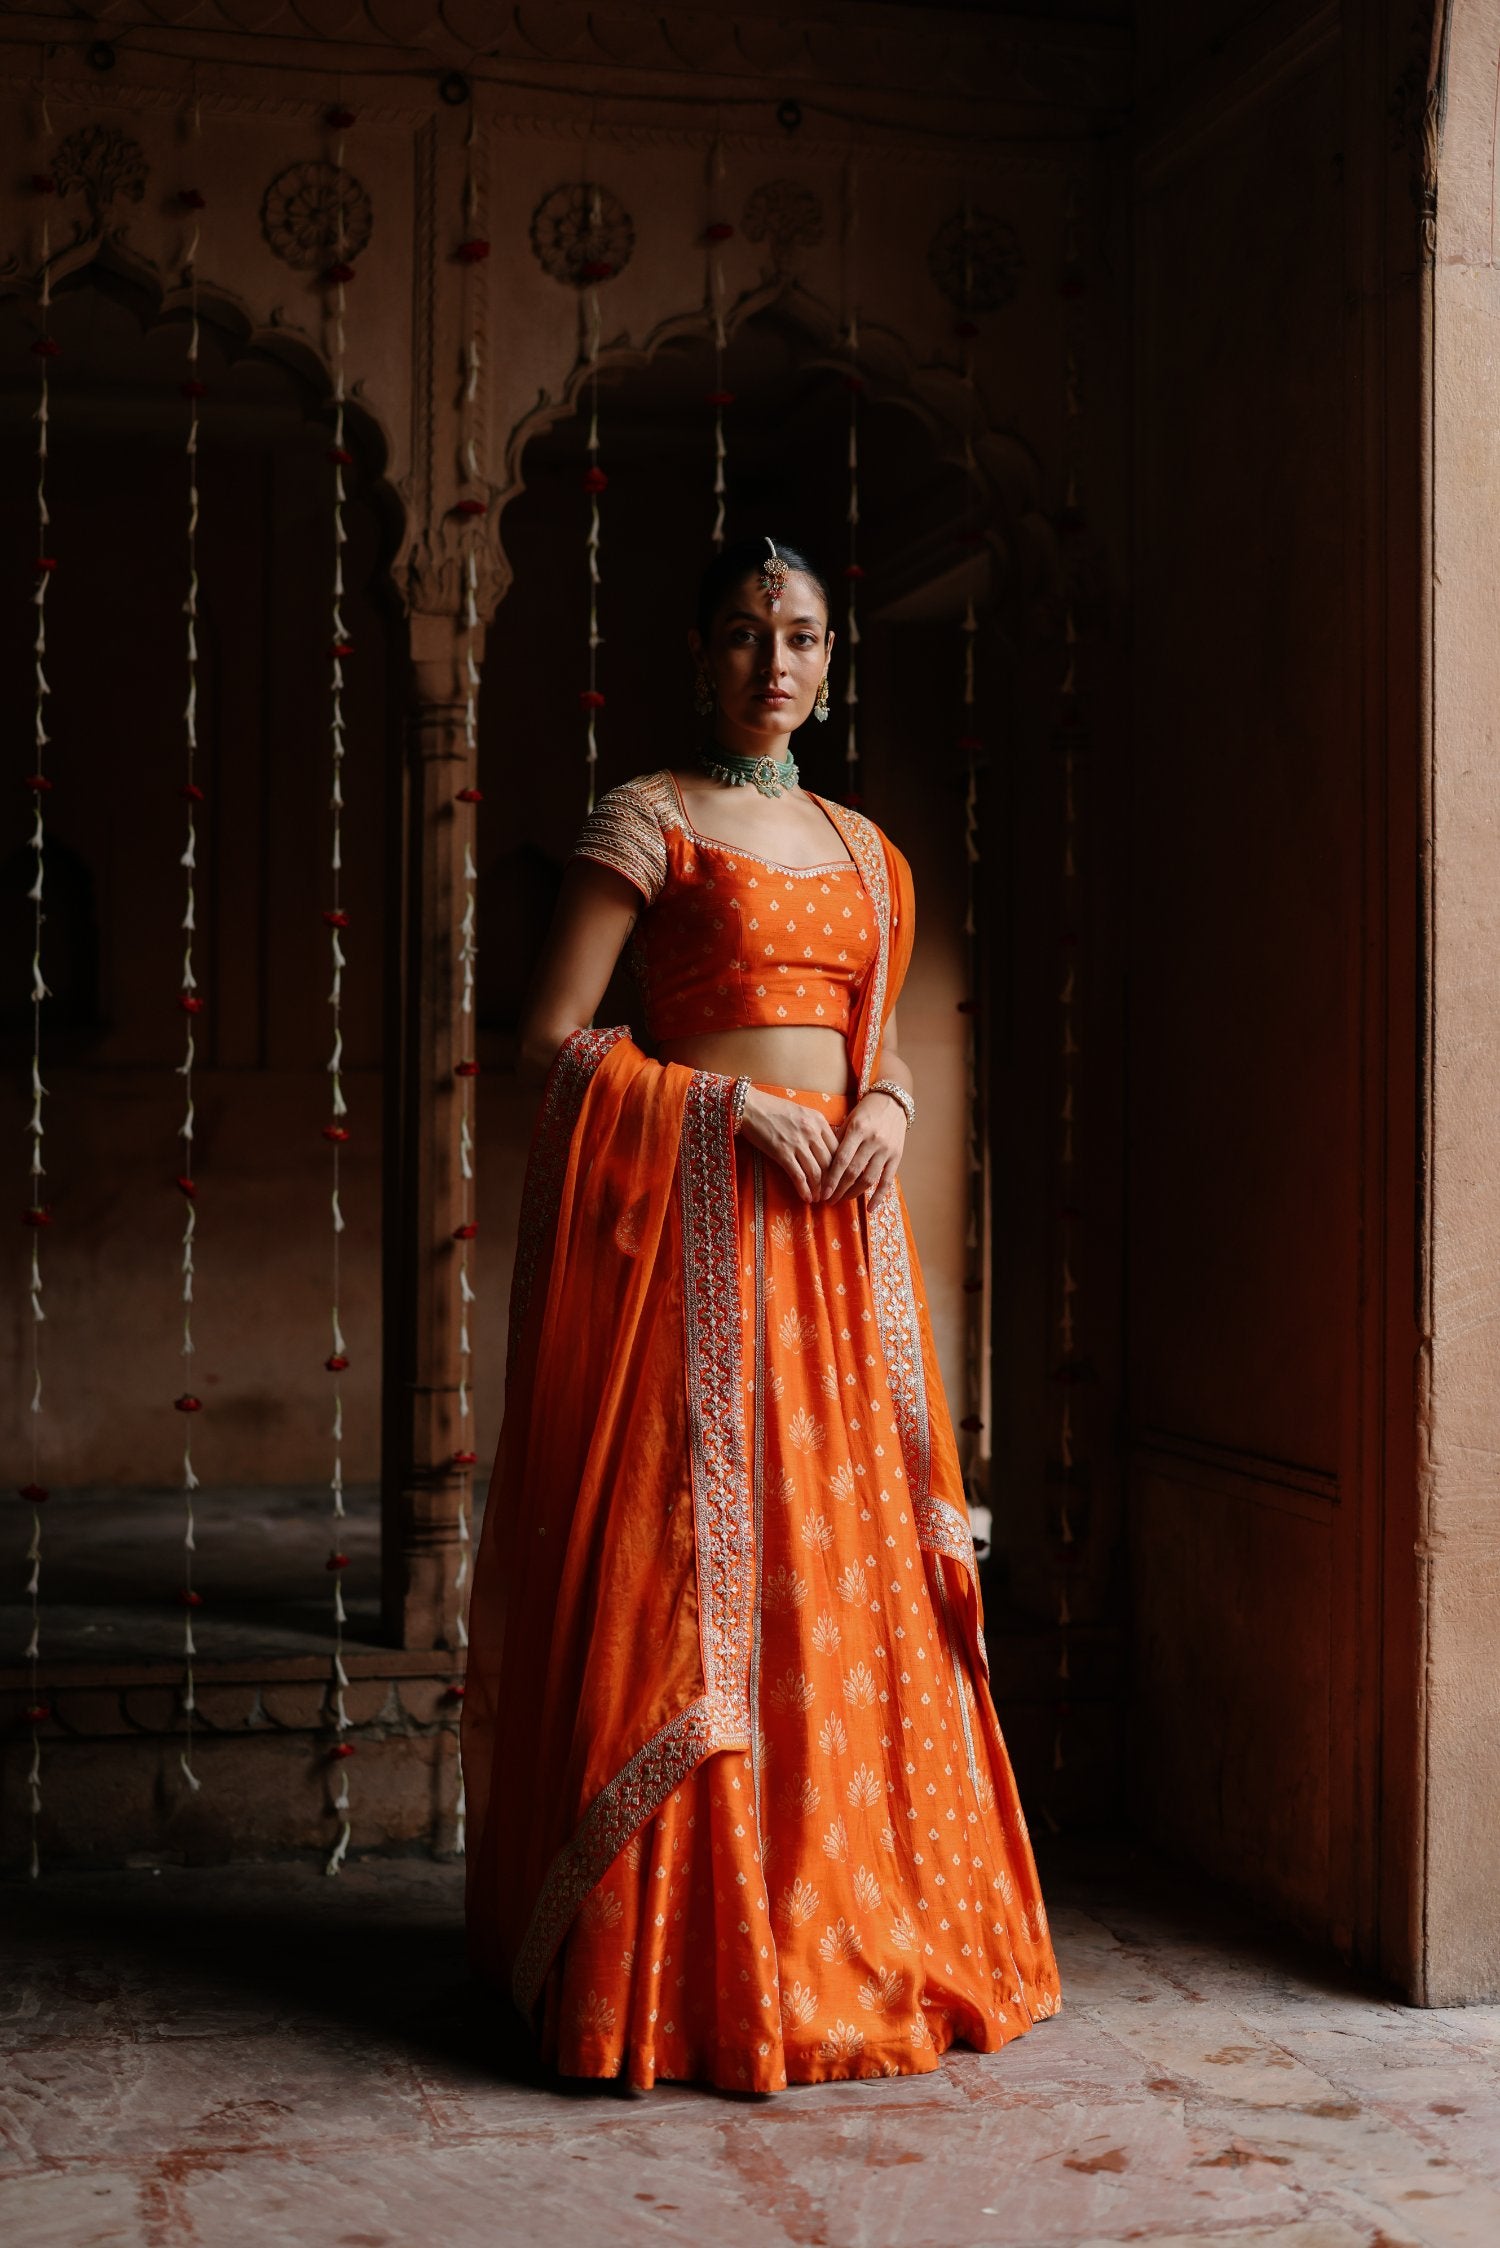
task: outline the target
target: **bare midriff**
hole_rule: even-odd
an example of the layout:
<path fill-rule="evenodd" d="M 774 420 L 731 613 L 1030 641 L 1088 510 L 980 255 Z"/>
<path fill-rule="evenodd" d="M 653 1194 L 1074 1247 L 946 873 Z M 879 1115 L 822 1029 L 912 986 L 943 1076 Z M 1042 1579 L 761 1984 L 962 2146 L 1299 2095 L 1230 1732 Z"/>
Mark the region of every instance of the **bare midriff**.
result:
<path fill-rule="evenodd" d="M 843 1034 L 811 1024 L 740 1028 L 657 1042 L 654 1049 L 658 1059 L 734 1077 L 745 1076 L 760 1084 L 842 1095 L 850 1090 L 850 1072 Z"/>

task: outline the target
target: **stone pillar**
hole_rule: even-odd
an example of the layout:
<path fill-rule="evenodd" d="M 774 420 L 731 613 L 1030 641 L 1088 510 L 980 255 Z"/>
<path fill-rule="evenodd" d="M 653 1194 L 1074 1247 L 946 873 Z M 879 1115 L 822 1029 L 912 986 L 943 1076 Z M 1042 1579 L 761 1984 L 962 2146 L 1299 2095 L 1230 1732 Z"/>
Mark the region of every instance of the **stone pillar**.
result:
<path fill-rule="evenodd" d="M 410 618 L 410 706 L 390 872 L 392 992 L 387 1024 L 382 1521 L 383 1620 L 387 1636 L 405 1649 L 457 1648 L 466 1588 L 458 1585 L 460 1515 L 473 1471 L 455 1465 L 454 1453 L 473 1446 L 473 1422 L 460 1422 L 456 1227 L 462 1220 L 457 1063 L 473 1058 L 477 1023 L 461 1013 L 460 925 L 466 824 L 456 793 L 476 780 L 465 742 L 464 610 L 471 597 L 477 618 L 472 653 L 481 658 L 484 627 L 504 589 L 507 574 L 493 534 L 498 490 L 487 474 L 489 366 L 488 263 L 456 260 L 455 243 L 488 234 L 488 140 L 482 129 L 470 146 L 468 112 L 454 109 L 427 120 L 416 137 L 413 249 L 418 319 L 413 340 L 410 469 L 402 487 L 407 537 L 392 569 Z M 482 529 L 471 511 L 477 498 L 491 511 Z"/>
<path fill-rule="evenodd" d="M 387 1088 L 384 1442 L 382 1517 L 383 1613 L 387 1634 L 402 1648 L 458 1647 L 458 1615 L 466 1593 L 457 1587 L 460 1514 L 472 1471 L 454 1464 L 453 1454 L 472 1443 L 472 1423 L 460 1423 L 456 1228 L 462 1217 L 459 1153 L 460 1061 L 471 1058 L 476 1024 L 462 1015 L 458 927 L 463 908 L 464 821 L 456 793 L 476 781 L 465 739 L 459 639 L 452 616 L 417 613 L 411 619 L 411 700 L 399 823 L 401 860 L 391 906 L 397 917 L 398 996 L 390 1016 L 395 1053 Z"/>

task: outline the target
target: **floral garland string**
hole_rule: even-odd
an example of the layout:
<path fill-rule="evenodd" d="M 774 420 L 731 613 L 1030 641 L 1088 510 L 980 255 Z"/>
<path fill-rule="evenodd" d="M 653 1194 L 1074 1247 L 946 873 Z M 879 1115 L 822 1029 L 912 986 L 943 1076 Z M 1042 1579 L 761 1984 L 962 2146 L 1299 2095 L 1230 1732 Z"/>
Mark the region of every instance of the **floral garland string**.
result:
<path fill-rule="evenodd" d="M 844 570 L 846 585 L 846 664 L 844 698 L 847 713 L 845 756 L 845 801 L 857 808 L 862 804 L 858 726 L 858 651 L 860 646 L 857 589 L 865 573 L 859 561 L 860 492 L 859 469 L 859 416 L 864 384 L 858 369 L 859 335 L 856 290 L 858 224 L 857 167 L 851 158 L 845 172 L 844 274 L 846 306 L 845 341 L 848 369 L 845 379 L 848 400 L 847 499 L 848 558 Z"/>
<path fill-rule="evenodd" d="M 33 1013 L 29 1182 L 23 1221 L 31 1232 L 28 1287 L 31 1328 L 30 1475 L 18 1494 L 31 1508 L 31 1530 L 26 1553 L 30 1632 L 24 1653 L 29 1669 L 29 1698 L 23 1713 L 30 1730 L 31 1755 L 27 1773 L 30 1878 L 40 1875 L 40 1824 L 43 1807 L 41 1728 L 53 1714 L 40 1684 L 42 1532 L 42 1511 L 50 1492 L 41 1481 L 41 1417 L 43 1406 L 40 1329 L 44 1318 L 40 1235 L 53 1222 L 50 1206 L 43 1201 L 43 1102 L 47 1094 L 40 1075 L 42 1005 L 50 995 L 41 973 L 45 855 L 44 802 L 53 785 L 43 768 L 50 739 L 47 727 L 47 595 L 58 564 L 49 539 L 51 520 L 47 498 L 50 410 L 50 366 L 61 350 L 50 329 L 50 197 L 56 190 L 55 178 L 46 170 L 34 174 L 33 184 L 42 202 L 40 238 L 40 332 L 31 347 L 39 362 L 35 499 L 37 542 L 34 570 L 34 768 L 24 783 L 32 795 L 34 874 L 27 896 L 33 907 L 30 999 Z M 52 130 L 44 75 L 39 104 L 44 141 L 50 143 Z"/>
<path fill-rule="evenodd" d="M 966 1141 L 965 1150 L 965 1335 L 963 1411 L 959 1421 L 963 1473 L 979 1551 L 988 1552 L 990 1521 L 988 1502 L 975 1501 L 982 1469 L 986 1371 L 988 1242 L 987 1237 L 986 1121 L 983 1094 L 979 995 L 982 971 L 978 923 L 979 870 L 981 862 L 980 767 L 983 743 L 977 729 L 976 645 L 979 626 L 971 584 L 961 621 L 961 729 L 957 743 L 963 762 L 964 919 L 965 997 L 958 1004 L 967 1021 L 964 1049 Z M 980 332 L 973 315 L 973 211 L 966 194 L 963 215 L 963 312 L 955 327 L 961 348 L 961 382 L 964 394 L 964 471 L 977 514 L 974 526 L 961 536 L 977 563 L 988 542 L 982 520 L 983 494 L 976 447 L 977 403 L 974 348 Z"/>
<path fill-rule="evenodd" d="M 203 194 L 189 186 L 177 198 L 191 229 L 183 261 L 190 291 L 187 370 L 179 389 L 187 403 L 186 464 L 186 595 L 184 600 L 186 699 L 184 707 L 186 836 L 179 863 L 185 873 L 184 948 L 179 1004 L 184 1016 L 185 1051 L 176 1073 L 183 1079 L 184 1111 L 178 1135 L 180 1168 L 175 1182 L 186 1204 L 180 1251 L 184 1388 L 175 1401 L 175 1409 L 184 1415 L 182 1477 L 184 1516 L 182 1582 L 178 1594 L 184 1611 L 182 1708 L 185 1732 L 178 1766 L 194 1794 L 202 1787 L 192 1762 L 194 1717 L 196 1712 L 194 1612 L 203 1603 L 192 1577 L 196 1549 L 193 1492 L 200 1486 L 192 1455 L 193 1418 L 203 1407 L 191 1384 L 196 1224 L 194 1068 L 196 1018 L 204 1011 L 194 968 L 196 862 L 196 807 L 205 800 L 195 774 L 197 744 L 199 576 L 198 568 L 200 404 L 207 391 L 200 372 L 200 325 L 197 274 Z M 190 129 L 196 142 L 201 121 L 195 96 Z"/>
<path fill-rule="evenodd" d="M 463 209 L 464 233 L 456 254 L 466 271 L 465 294 L 468 314 L 461 450 L 465 479 L 475 487 L 455 504 L 466 531 L 462 569 L 460 627 L 463 634 L 464 730 L 467 779 L 456 795 L 464 825 L 463 902 L 457 949 L 461 979 L 460 1007 L 468 1034 L 469 1053 L 455 1065 L 460 1085 L 459 1156 L 461 1186 L 460 1222 L 453 1230 L 458 1245 L 460 1446 L 451 1457 L 464 1476 L 458 1515 L 459 1556 L 453 1585 L 457 1595 L 456 1638 L 460 1650 L 469 1645 L 464 1601 L 470 1574 L 472 1543 L 470 1474 L 479 1459 L 467 1425 L 472 1415 L 473 1351 L 470 1318 L 477 1297 L 472 1278 L 473 1244 L 479 1232 L 475 1212 L 475 1080 L 478 1074 L 475 993 L 477 950 L 477 812 L 483 796 L 475 781 L 478 760 L 477 701 L 481 678 L 479 656 L 478 551 L 488 504 L 476 489 L 481 481 L 476 412 L 483 369 L 479 323 L 472 299 L 478 286 L 475 270 L 488 258 L 491 243 L 477 230 L 481 214 L 476 162 L 477 118 L 472 112 L 467 135 Z M 466 1800 L 460 1763 L 455 1814 L 455 1851 L 462 1856 L 466 1846 Z M 464 1685 L 457 1681 L 447 1689 L 450 1700 L 462 1700 Z"/>
<path fill-rule="evenodd" d="M 586 810 L 592 812 L 596 798 L 598 754 L 598 716 L 606 701 L 598 686 L 599 612 L 601 517 L 600 500 L 609 480 L 599 464 L 598 391 L 598 364 L 601 329 L 599 284 L 613 275 L 614 267 L 606 260 L 591 256 L 582 266 L 588 378 L 589 422 L 587 440 L 588 463 L 583 484 L 589 499 L 589 519 L 586 537 L 586 558 L 588 581 L 587 685 L 579 697 L 586 719 Z M 597 183 L 590 185 L 590 233 L 596 241 L 602 229 L 601 194 Z"/>
<path fill-rule="evenodd" d="M 332 1692 L 334 1741 L 328 1753 L 338 1779 L 330 1808 L 339 1821 L 338 1835 L 324 1867 L 327 1875 L 339 1873 L 352 1835 L 348 1761 L 357 1751 L 345 1735 L 351 1727 L 344 1696 L 349 1683 L 343 1658 L 346 1615 L 341 1583 L 350 1558 L 341 1547 L 339 1525 L 345 1517 L 343 1459 L 343 1397 L 341 1376 L 350 1364 L 340 1319 L 342 1213 L 340 1199 L 342 1147 L 351 1139 L 342 1079 L 342 976 L 347 963 L 342 941 L 350 920 L 341 903 L 343 784 L 346 724 L 343 711 L 344 663 L 354 652 L 343 614 L 346 474 L 354 462 L 346 441 L 346 292 L 355 275 L 345 256 L 345 208 L 341 191 L 337 201 L 337 256 L 322 278 L 332 293 L 334 435 L 329 457 L 333 465 L 330 737 L 331 759 L 331 904 L 322 914 L 331 939 L 332 981 L 329 997 L 334 1042 L 326 1069 L 331 1081 L 331 1121 L 322 1128 L 331 1150 L 331 1200 L 332 1348 L 323 1365 L 334 1377 L 332 1508 L 335 1542 L 325 1566 L 333 1578 Z M 345 131 L 355 123 L 354 113 L 339 102 L 325 113 L 325 123 L 335 136 L 334 161 L 341 190 Z"/>
<path fill-rule="evenodd" d="M 710 540 L 716 551 L 722 549 L 725 538 L 727 494 L 727 454 L 724 419 L 725 408 L 734 404 L 734 394 L 725 388 L 724 359 L 727 342 L 723 245 L 735 234 L 733 224 L 719 214 L 722 201 L 724 165 L 721 139 L 716 134 L 709 153 L 707 176 L 709 218 L 705 228 L 706 293 L 714 346 L 714 381 L 707 400 L 714 413 L 712 494 L 715 508 Z"/>

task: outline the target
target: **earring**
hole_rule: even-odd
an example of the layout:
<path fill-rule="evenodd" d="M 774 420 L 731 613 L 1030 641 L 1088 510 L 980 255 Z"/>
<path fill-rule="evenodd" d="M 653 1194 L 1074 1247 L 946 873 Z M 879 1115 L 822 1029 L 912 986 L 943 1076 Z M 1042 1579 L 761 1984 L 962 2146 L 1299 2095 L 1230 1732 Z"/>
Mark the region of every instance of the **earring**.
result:
<path fill-rule="evenodd" d="M 830 715 L 829 686 L 829 676 L 826 670 L 821 679 L 813 707 L 813 717 L 820 722 L 826 722 Z"/>
<path fill-rule="evenodd" d="M 693 708 L 700 717 L 710 716 L 714 712 L 716 697 L 713 682 L 709 674 L 700 668 L 696 671 L 693 695 Z"/>

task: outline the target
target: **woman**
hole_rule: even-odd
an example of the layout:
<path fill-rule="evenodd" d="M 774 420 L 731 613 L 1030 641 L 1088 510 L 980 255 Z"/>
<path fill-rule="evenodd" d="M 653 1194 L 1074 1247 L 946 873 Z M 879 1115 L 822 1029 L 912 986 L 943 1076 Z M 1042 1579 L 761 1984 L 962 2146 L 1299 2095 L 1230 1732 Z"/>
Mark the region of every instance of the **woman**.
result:
<path fill-rule="evenodd" d="M 1058 2008 L 1058 1982 L 1031 1853 L 988 1688 L 973 1543 L 897 1173 L 915 1103 L 893 1011 L 910 952 L 914 903 L 907 864 L 868 819 L 799 788 L 786 737 L 827 706 L 832 635 L 826 584 L 803 557 L 761 540 L 728 549 L 708 567 L 691 646 L 711 738 L 696 762 L 607 791 L 580 835 L 521 1040 L 525 1062 L 547 1079 L 527 1173 L 512 1299 L 507 1411 L 475 1573 L 462 1749 L 471 1827 L 467 1914 L 475 1965 L 510 1986 L 560 2071 L 649 2087 L 660 2075 L 762 2093 L 799 2081 L 929 2070 L 954 2039 L 991 2050 Z M 626 942 L 639 977 L 651 1059 L 626 1030 L 589 1028 Z"/>

